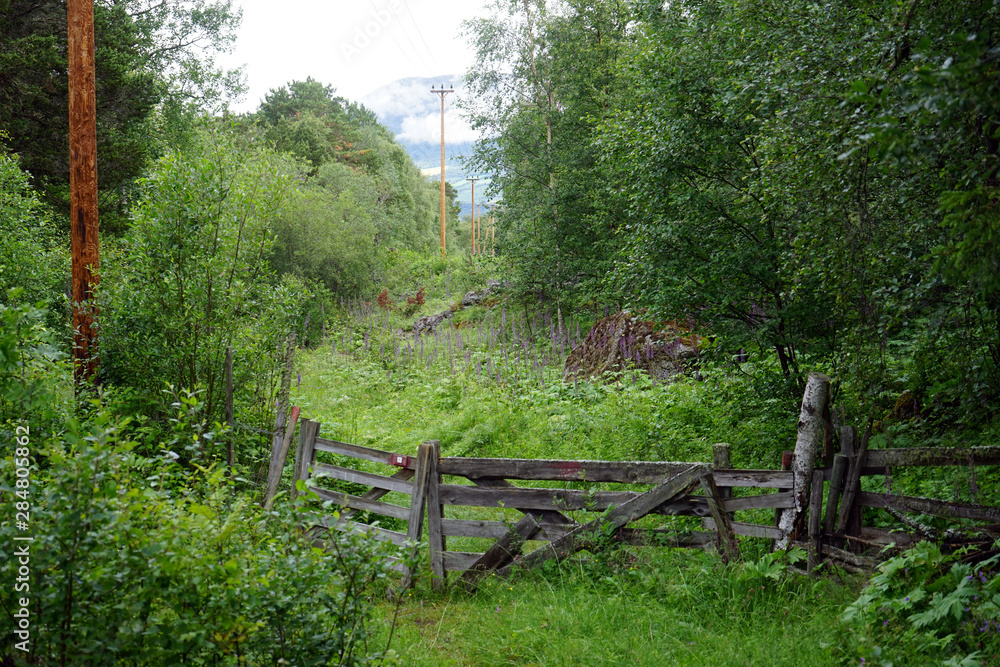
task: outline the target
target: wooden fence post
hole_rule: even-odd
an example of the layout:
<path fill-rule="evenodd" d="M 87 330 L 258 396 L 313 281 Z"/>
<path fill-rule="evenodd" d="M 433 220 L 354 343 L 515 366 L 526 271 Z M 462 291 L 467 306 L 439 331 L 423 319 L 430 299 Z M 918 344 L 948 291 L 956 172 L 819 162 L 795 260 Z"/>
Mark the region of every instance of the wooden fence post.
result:
<path fill-rule="evenodd" d="M 293 498 L 297 497 L 299 492 L 297 486 L 298 481 L 306 481 L 309 476 L 309 469 L 313 461 L 316 441 L 321 423 L 305 419 L 302 423 L 299 430 L 299 437 L 295 460 L 291 494 Z"/>
<path fill-rule="evenodd" d="M 442 527 L 443 515 L 443 506 L 440 499 L 439 487 L 441 483 L 441 475 L 438 464 L 440 457 L 440 441 L 434 440 L 428 443 L 432 448 L 432 455 L 430 459 L 430 469 L 428 474 L 427 499 L 428 534 L 430 553 L 430 560 L 432 575 L 432 588 L 439 592 L 443 591 L 447 582 L 447 573 L 445 567 L 445 557 L 446 545 Z"/>
<path fill-rule="evenodd" d="M 849 459 L 842 454 L 836 454 L 834 457 L 829 495 L 827 500 L 826 511 L 824 518 L 823 527 L 824 532 L 829 533 L 833 533 L 835 528 L 839 501 L 843 490 L 845 474 Z"/>
<path fill-rule="evenodd" d="M 419 446 L 408 524 L 407 541 L 414 543 L 419 541 L 422 533 L 423 511 L 426 501 L 428 484 L 432 465 L 431 460 L 434 454 L 434 447 L 429 443 L 424 443 Z M 403 590 L 413 587 L 414 573 L 408 566 L 405 570 L 401 585 Z M 419 546 L 413 546 L 410 557 L 416 558 Z"/>
<path fill-rule="evenodd" d="M 699 481 L 706 495 L 709 507 L 716 525 L 717 535 L 716 545 L 724 562 L 731 562 L 739 557 L 739 544 L 732 527 L 729 514 L 724 508 L 723 500 L 711 474 L 702 477 Z"/>
<path fill-rule="evenodd" d="M 271 462 L 268 473 L 267 489 L 265 495 L 264 510 L 270 510 L 276 496 L 281 476 L 294 433 L 300 410 L 296 405 L 291 408 L 291 419 L 287 422 L 285 433 L 278 447 L 272 451 Z"/>
<path fill-rule="evenodd" d="M 273 432 L 271 455 L 269 470 L 275 465 L 275 457 L 280 448 L 287 421 L 290 399 L 290 387 L 294 363 L 295 335 L 293 331 L 288 337 L 286 343 L 283 374 L 277 397 L 276 416 Z"/>
<path fill-rule="evenodd" d="M 835 533 L 840 540 L 845 534 L 860 534 L 860 508 L 856 503 L 862 469 L 864 465 L 872 427 L 868 426 L 859 446 L 855 444 L 845 484 L 843 500 L 839 509 Z M 849 426 L 851 442 L 856 444 L 856 430 Z"/>
<path fill-rule="evenodd" d="M 791 470 L 794 453 L 790 450 L 784 450 L 782 453 L 780 465 L 780 470 L 784 472 Z M 775 511 L 774 521 L 774 525 L 777 529 L 781 524 L 781 519 L 784 512 L 781 508 Z M 777 492 L 779 494 L 793 491 L 793 488 L 778 487 Z"/>
<path fill-rule="evenodd" d="M 808 571 L 813 572 L 822 561 L 822 544 L 821 521 L 823 493 L 823 470 L 815 470 L 812 476 L 808 524 L 808 532 L 810 540 L 810 546 L 808 554 Z"/>
<path fill-rule="evenodd" d="M 225 405 L 226 419 L 229 430 L 227 441 L 227 464 L 231 471 L 235 466 L 235 453 L 233 429 L 234 425 L 233 381 L 233 356 L 232 347 L 228 346 L 226 351 L 225 366 L 225 374 L 226 390 Z"/>
<path fill-rule="evenodd" d="M 795 539 L 801 531 L 803 518 L 810 499 L 809 495 L 816 457 L 821 448 L 823 440 L 823 410 L 829 400 L 830 388 L 830 377 L 814 371 L 809 375 L 801 406 L 798 427 L 798 434 L 792 468 L 794 483 L 794 507 L 782 513 L 778 528 L 783 531 L 783 536 L 776 542 L 775 549 L 786 549 L 791 541 Z"/>
<path fill-rule="evenodd" d="M 731 449 L 729 443 L 717 443 L 712 445 L 713 455 L 713 469 L 728 469 L 732 468 L 731 457 Z M 719 494 L 722 499 L 727 499 L 731 497 L 732 491 L 730 487 L 718 487 Z"/>

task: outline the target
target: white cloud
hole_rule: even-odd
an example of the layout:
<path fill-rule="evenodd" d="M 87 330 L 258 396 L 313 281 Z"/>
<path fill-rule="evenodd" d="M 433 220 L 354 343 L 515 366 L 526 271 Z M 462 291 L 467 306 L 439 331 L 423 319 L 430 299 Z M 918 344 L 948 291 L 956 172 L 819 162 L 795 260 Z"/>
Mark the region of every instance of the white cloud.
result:
<path fill-rule="evenodd" d="M 245 102 L 235 106 L 239 111 L 254 110 L 269 90 L 310 76 L 337 89 L 339 95 L 355 100 L 387 83 L 403 78 L 440 76 L 443 72 L 464 72 L 475 63 L 473 51 L 460 34 L 460 21 L 484 14 L 485 0 L 378 0 L 343 2 L 324 0 L 285 0 L 278 6 L 271 0 L 236 0 L 245 13 L 234 54 L 219 59 L 227 68 L 246 64 L 249 89 Z M 457 85 L 458 81 L 441 81 Z"/>
<path fill-rule="evenodd" d="M 432 113 L 405 117 L 402 124 L 402 131 L 397 138 L 415 143 L 440 143 L 440 110 Z M 460 117 L 460 112 L 454 109 L 450 109 L 445 111 L 445 137 L 446 143 L 451 144 L 474 143 L 478 138 L 478 134 Z"/>

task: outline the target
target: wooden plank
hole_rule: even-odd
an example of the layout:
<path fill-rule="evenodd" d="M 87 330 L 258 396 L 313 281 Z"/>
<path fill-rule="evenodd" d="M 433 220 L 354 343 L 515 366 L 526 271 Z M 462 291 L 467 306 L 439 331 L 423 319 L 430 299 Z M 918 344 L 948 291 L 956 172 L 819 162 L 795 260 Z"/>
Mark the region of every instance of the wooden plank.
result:
<path fill-rule="evenodd" d="M 391 492 L 385 489 L 372 489 L 358 497 L 364 500 L 378 500 Z M 415 470 L 407 468 L 402 468 L 393 475 L 392 478 L 406 480 L 412 479 L 415 474 Z M 344 519 L 348 518 L 355 513 L 356 510 L 350 509 L 346 509 L 341 512 L 341 518 Z"/>
<path fill-rule="evenodd" d="M 406 542 L 407 536 L 402 533 L 367 524 L 363 524 L 350 521 L 336 522 L 330 525 L 325 526 L 330 529 L 346 533 L 355 532 L 371 536 L 375 540 L 386 542 L 390 542 L 398 546 L 403 546 Z"/>
<path fill-rule="evenodd" d="M 344 493 L 331 491 L 320 487 L 311 487 L 311 490 L 317 493 L 321 499 L 330 501 L 336 504 L 351 508 L 356 510 L 367 511 L 382 515 L 400 519 L 409 519 L 410 509 L 392 504 L 374 501 Z"/>
<path fill-rule="evenodd" d="M 727 443 L 716 443 L 712 445 L 713 455 L 713 470 L 718 469 L 732 469 L 731 454 L 731 446 Z M 731 497 L 732 493 L 731 487 L 719 487 L 716 485 L 719 490 L 720 497 L 725 500 Z"/>
<path fill-rule="evenodd" d="M 810 540 L 810 548 L 808 552 L 808 569 L 811 573 L 819 566 L 821 559 L 822 540 L 821 525 L 821 518 L 823 495 L 823 470 L 815 470 L 813 476 L 810 496 L 808 526 L 808 533 Z"/>
<path fill-rule="evenodd" d="M 484 538 L 489 539 L 498 539 L 510 531 L 510 525 L 501 521 L 471 520 L 443 519 L 442 524 L 443 533 L 447 536 Z M 550 540 L 562 536 L 574 528 L 579 524 L 556 524 L 539 522 L 540 529 L 533 539 L 538 540 Z"/>
<path fill-rule="evenodd" d="M 471 537 L 493 539 L 499 539 L 510 529 L 507 525 L 500 521 L 443 519 L 442 524 L 443 533 L 448 536 Z"/>
<path fill-rule="evenodd" d="M 522 510 L 555 510 L 559 511 L 578 510 L 602 511 L 612 506 L 619 506 L 633 499 L 638 495 L 634 492 L 610 492 L 606 491 L 592 492 L 574 489 L 536 489 L 512 487 L 492 489 L 453 485 L 441 485 L 440 490 L 442 502 L 448 505 L 488 507 L 514 507 Z"/>
<path fill-rule="evenodd" d="M 1000 507 L 982 506 L 917 497 L 865 492 L 858 493 L 858 501 L 862 506 L 890 509 L 905 512 L 912 512 L 943 517 L 1000 522 Z"/>
<path fill-rule="evenodd" d="M 521 459 L 506 459 L 448 457 L 441 459 L 441 472 L 445 474 L 476 478 L 485 477 L 524 480 L 578 481 L 655 484 L 688 468 L 693 463 L 675 462 L 624 461 Z"/>
<path fill-rule="evenodd" d="M 373 538 L 382 541 L 391 542 L 398 545 L 403 545 L 406 540 L 406 535 L 402 533 L 383 528 L 376 525 L 356 522 L 340 517 L 311 513 L 306 515 L 313 521 L 309 529 L 332 530 L 337 530 L 341 532 L 348 532 L 352 530 L 365 533 L 371 533 Z"/>
<path fill-rule="evenodd" d="M 779 549 L 785 549 L 791 540 L 797 539 L 804 527 L 807 508 L 810 502 L 810 492 L 816 460 L 821 452 L 823 443 L 823 413 L 829 402 L 831 381 L 829 377 L 817 372 L 811 372 L 808 377 L 801 404 L 792 470 L 794 474 L 794 493 L 795 507 L 781 514 L 780 528 L 784 534 L 774 545 Z"/>
<path fill-rule="evenodd" d="M 362 484 L 371 487 L 385 490 L 390 492 L 394 491 L 408 495 L 412 494 L 413 488 L 412 482 L 393 477 L 388 477 L 380 475 L 332 465 L 318 463 L 313 466 L 313 477 L 325 476 L 344 481 Z"/>
<path fill-rule="evenodd" d="M 432 588 L 438 592 L 443 592 L 447 582 L 447 575 L 443 555 L 446 550 L 445 536 L 442 529 L 443 511 L 443 505 L 440 499 L 439 488 L 441 484 L 441 474 L 438 468 L 438 464 L 440 457 L 440 444 L 438 440 L 428 441 L 432 448 L 432 454 L 429 461 L 431 466 L 428 476 L 427 497 L 428 534 L 432 577 Z"/>
<path fill-rule="evenodd" d="M 413 543 L 419 542 L 422 532 L 423 513 L 427 494 L 427 487 L 432 467 L 431 460 L 434 454 L 433 447 L 427 443 L 419 445 L 415 481 L 411 498 L 410 513 L 408 519 L 408 526 L 407 539 Z M 403 590 L 412 587 L 414 573 L 408 568 L 403 577 L 401 586 Z M 411 554 L 414 560 L 417 555 L 417 547 L 415 546 Z"/>
<path fill-rule="evenodd" d="M 284 435 L 272 452 L 268 475 L 267 487 L 263 506 L 265 510 L 270 510 L 276 497 L 280 480 L 300 412 L 299 406 L 292 406 L 291 413 Z"/>
<path fill-rule="evenodd" d="M 622 504 L 642 495 L 642 492 L 622 491 L 593 491 L 574 489 L 534 489 L 508 486 L 500 488 L 482 488 L 454 485 L 441 485 L 441 499 L 446 505 L 487 507 L 515 507 L 523 512 L 542 510 L 570 511 L 575 510 L 600 511 Z M 671 500 L 653 509 L 650 513 L 672 516 L 708 516 L 710 512 L 704 498 L 696 496 L 688 496 Z M 791 502 L 788 494 L 748 497 L 731 500 L 733 511 L 740 509 L 784 507 Z M 539 523 L 551 523 L 544 520 Z"/>
<path fill-rule="evenodd" d="M 711 513 L 718 530 L 717 548 L 724 562 L 729 562 L 739 557 L 739 545 L 732 528 L 729 514 L 724 509 L 722 499 L 711 475 L 705 475 L 699 481 L 705 493 Z"/>
<path fill-rule="evenodd" d="M 720 469 L 713 471 L 714 481 L 718 487 L 745 487 L 768 488 L 787 488 L 793 486 L 794 480 L 792 471 L 778 471 L 758 470 Z"/>
<path fill-rule="evenodd" d="M 316 450 L 386 464 L 392 464 L 392 461 L 398 458 L 402 459 L 405 463 L 404 467 L 415 469 L 416 462 L 414 458 L 380 450 L 318 437 L 316 444 Z"/>
<path fill-rule="evenodd" d="M 768 526 L 757 524 L 750 524 L 739 522 L 731 522 L 733 532 L 737 535 L 755 537 L 759 537 L 769 539 L 780 539 L 784 534 L 782 530 L 773 526 Z M 711 530 L 715 530 L 716 526 L 714 520 L 710 518 L 706 518 L 702 520 L 703 526 Z"/>
<path fill-rule="evenodd" d="M 540 523 L 563 524 L 569 525 L 574 527 L 578 524 L 573 520 L 556 510 L 548 510 L 526 509 L 514 507 L 524 513 L 532 513 Z M 512 484 L 505 479 L 485 478 L 474 478 L 472 481 L 476 486 L 484 488 L 501 489 L 514 488 Z"/>
<path fill-rule="evenodd" d="M 293 470 L 293 477 L 291 494 L 293 498 L 298 497 L 298 481 L 306 482 L 310 475 L 310 468 L 313 462 L 315 441 L 320 429 L 320 423 L 304 418 L 299 430 L 299 438 Z"/>
<path fill-rule="evenodd" d="M 614 539 L 623 543 L 635 546 L 658 546 L 678 548 L 691 547 L 701 547 L 713 543 L 717 533 L 708 531 L 694 531 L 687 533 L 679 533 L 673 529 L 642 529 L 623 527 L 614 533 Z"/>
<path fill-rule="evenodd" d="M 871 425 L 866 430 L 859 446 L 852 457 L 849 466 L 843 499 L 838 512 L 838 518 L 835 528 L 835 533 L 838 537 L 856 532 L 848 529 L 848 525 L 851 518 L 852 511 L 856 506 L 855 502 L 860 485 L 861 469 L 861 463 L 865 460 L 868 444 L 871 434 Z M 853 427 L 849 432 L 853 433 Z M 858 526 L 858 533 L 861 526 Z"/>
<path fill-rule="evenodd" d="M 754 509 L 776 509 L 793 507 L 794 501 L 792 492 L 779 493 L 731 498 L 723 501 L 724 508 L 729 512 L 736 511 Z"/>
<path fill-rule="evenodd" d="M 661 483 L 649 491 L 611 510 L 604 515 L 537 549 L 523 558 L 521 563 L 528 569 L 552 558 L 561 559 L 593 543 L 595 534 L 613 532 L 625 524 L 647 514 L 654 508 L 683 493 L 703 476 L 710 473 L 710 468 L 704 464 L 694 464 L 683 472 Z M 509 573 L 511 565 L 502 568 L 501 573 Z"/>
<path fill-rule="evenodd" d="M 444 562 L 446 571 L 457 571 L 461 572 L 466 570 L 483 555 L 480 553 L 473 553 L 465 552 L 449 551 L 444 553 Z"/>
<path fill-rule="evenodd" d="M 476 581 L 489 571 L 495 570 L 513 561 L 514 557 L 520 554 L 524 543 L 535 535 L 541 529 L 533 515 L 527 514 L 504 535 L 500 538 L 474 563 L 468 567 L 460 579 L 460 583 L 470 592 L 474 592 L 476 588 Z"/>
<path fill-rule="evenodd" d="M 909 448 L 874 450 L 868 451 L 863 463 L 864 467 L 880 468 L 906 466 L 1000 465 L 1000 446 L 983 446 L 966 448 Z"/>
<path fill-rule="evenodd" d="M 844 484 L 844 479 L 849 458 L 839 453 L 834 456 L 833 466 L 830 478 L 830 488 L 827 500 L 826 509 L 823 524 L 823 530 L 828 533 L 834 532 L 838 505 L 841 496 Z"/>
<path fill-rule="evenodd" d="M 679 498 L 673 499 L 655 508 L 649 513 L 670 516 L 692 516 L 703 517 L 711 515 L 705 497 L 686 495 Z M 629 496 L 636 497 L 641 493 L 633 492 L 629 492 Z"/>

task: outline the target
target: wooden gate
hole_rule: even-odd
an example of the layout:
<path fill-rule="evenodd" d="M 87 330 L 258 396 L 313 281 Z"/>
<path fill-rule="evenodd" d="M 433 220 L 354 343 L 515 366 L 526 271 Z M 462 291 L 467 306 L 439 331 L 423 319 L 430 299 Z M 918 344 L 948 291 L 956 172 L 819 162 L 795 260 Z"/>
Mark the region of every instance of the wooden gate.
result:
<path fill-rule="evenodd" d="M 724 559 L 738 555 L 737 534 L 776 538 L 783 534 L 773 525 L 750 524 L 731 521 L 733 511 L 792 508 L 793 492 L 792 472 L 727 469 L 700 463 L 632 461 L 586 461 L 441 457 L 437 441 L 422 443 L 414 457 L 317 437 L 321 425 L 304 419 L 295 466 L 295 481 L 308 481 L 312 491 L 343 508 L 338 514 L 315 518 L 317 527 L 338 530 L 361 530 L 401 546 L 419 541 L 424 535 L 424 518 L 434 588 L 444 587 L 449 572 L 462 572 L 461 583 L 471 588 L 482 574 L 495 571 L 505 574 L 515 566 L 533 567 L 548 559 L 560 559 L 609 539 L 636 545 L 701 546 L 714 542 Z M 666 528 L 629 526 L 646 516 L 702 516 L 707 530 L 682 533 Z M 448 550 L 447 538 L 487 538 L 494 543 L 482 552 Z M 353 521 L 358 512 L 369 512 L 397 525 L 405 522 L 405 531 Z M 732 487 L 755 487 L 780 491 L 763 495 L 731 497 Z M 368 488 L 364 493 L 325 488 L 322 478 Z M 516 522 L 496 517 L 501 508 L 516 509 L 520 517 Z M 404 574 L 404 586 L 410 586 L 414 574 L 397 562 L 392 565 Z M 318 460 L 318 452 L 341 457 L 340 465 Z M 717 463 L 728 461 L 728 449 L 716 445 Z M 537 546 L 521 557 L 527 543 Z M 468 519 L 469 511 L 479 515 Z"/>
<path fill-rule="evenodd" d="M 829 419 L 829 377 L 811 373 L 800 410 L 797 442 L 780 471 L 732 469 L 727 444 L 713 446 L 713 463 L 626 461 L 584 461 L 442 457 L 436 440 L 420 444 L 415 457 L 319 438 L 320 424 L 305 419 L 301 427 L 294 480 L 307 482 L 320 497 L 342 507 L 339 513 L 317 518 L 317 528 L 366 531 L 377 539 L 413 547 L 424 535 L 425 513 L 433 587 L 444 587 L 449 572 L 461 572 L 460 580 L 470 588 L 486 572 L 508 573 L 515 566 L 531 567 L 550 559 L 560 559 L 610 540 L 632 544 L 683 547 L 714 544 L 725 560 L 738 555 L 737 535 L 771 539 L 779 549 L 796 543 L 808 548 L 810 571 L 829 557 L 850 570 L 875 564 L 844 549 L 883 546 L 862 537 L 862 507 L 882 508 L 918 532 L 932 530 L 905 513 L 934 515 L 959 520 L 1000 523 L 1000 508 L 891 494 L 888 488 L 892 468 L 907 466 L 968 466 L 974 481 L 974 467 L 1000 464 L 1000 447 L 868 450 L 870 430 L 861 440 L 852 426 L 835 431 Z M 701 516 L 703 530 L 684 532 L 649 525 L 658 516 Z M 479 553 L 447 548 L 447 538 L 485 538 L 493 544 Z M 734 512 L 763 509 L 776 512 L 772 523 L 735 522 Z M 886 492 L 876 493 L 862 489 L 861 479 L 873 475 L 886 476 Z M 380 526 L 354 521 L 359 511 L 384 517 Z M 733 496 L 733 487 L 764 489 L 762 494 Z M 398 561 L 392 566 L 404 573 L 404 586 L 412 584 L 413 574 Z M 326 487 L 323 478 L 337 479 L 340 489 Z M 991 526 L 975 528 L 992 540 Z M 841 454 L 833 453 L 834 440 L 839 438 Z"/>

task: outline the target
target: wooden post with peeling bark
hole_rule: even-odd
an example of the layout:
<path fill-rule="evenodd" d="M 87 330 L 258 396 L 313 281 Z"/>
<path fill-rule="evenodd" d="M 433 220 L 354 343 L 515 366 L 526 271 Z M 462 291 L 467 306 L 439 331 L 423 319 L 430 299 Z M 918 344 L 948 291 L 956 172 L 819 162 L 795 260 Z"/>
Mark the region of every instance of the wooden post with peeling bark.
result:
<path fill-rule="evenodd" d="M 791 541 L 795 540 L 801 532 L 806 509 L 810 501 L 810 491 L 815 462 L 823 443 L 823 413 L 830 396 L 830 377 L 814 371 L 809 376 L 802 400 L 798 425 L 798 433 L 792 467 L 794 483 L 794 507 L 782 513 L 778 527 L 784 534 L 775 544 L 775 549 L 786 549 Z"/>
<path fill-rule="evenodd" d="M 72 304 L 74 339 L 73 349 L 74 375 L 78 392 L 94 375 L 98 367 L 97 334 L 94 325 L 94 309 L 91 302 L 98 280 L 99 265 L 96 110 L 94 42 L 94 17 L 92 0 L 67 0 L 68 37 L 69 135 L 71 257 L 72 269 Z"/>

